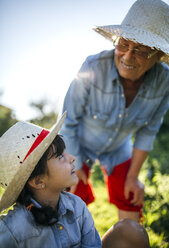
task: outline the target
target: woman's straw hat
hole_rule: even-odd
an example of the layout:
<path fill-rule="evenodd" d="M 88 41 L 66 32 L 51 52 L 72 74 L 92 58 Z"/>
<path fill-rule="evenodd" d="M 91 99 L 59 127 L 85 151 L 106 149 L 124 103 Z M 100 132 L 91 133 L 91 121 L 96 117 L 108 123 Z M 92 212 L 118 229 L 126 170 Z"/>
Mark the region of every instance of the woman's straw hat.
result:
<path fill-rule="evenodd" d="M 16 200 L 19 195 L 32 172 L 40 159 L 44 153 L 53 141 L 60 129 L 64 121 L 66 113 L 64 113 L 60 119 L 53 127 L 50 131 L 42 128 L 33 124 L 26 122 L 18 122 L 5 132 L 0 139 L 0 186 L 4 187 L 5 190 L 1 198 L 0 203 L 0 211 L 1 211 L 11 206 Z"/>
<path fill-rule="evenodd" d="M 126 16 L 120 25 L 116 25 L 100 26 L 94 28 L 95 31 L 102 35 L 106 38 L 112 41 L 118 37 L 122 37 L 142 44 L 162 51 L 166 54 L 162 57 L 162 61 L 169 62 L 169 5 L 160 0 L 137 0 L 131 7 L 128 12 Z"/>

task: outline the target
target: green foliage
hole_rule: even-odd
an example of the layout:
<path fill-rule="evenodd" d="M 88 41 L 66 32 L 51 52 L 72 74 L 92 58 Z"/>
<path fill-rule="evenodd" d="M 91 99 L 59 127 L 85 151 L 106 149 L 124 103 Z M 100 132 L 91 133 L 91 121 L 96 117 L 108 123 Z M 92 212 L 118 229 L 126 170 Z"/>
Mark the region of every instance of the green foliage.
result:
<path fill-rule="evenodd" d="M 100 168 L 100 164 L 98 163 L 96 163 L 93 167 L 92 165 L 91 175 L 91 179 L 93 183 L 93 185 L 100 184 L 104 184 L 104 176 Z"/>
<path fill-rule="evenodd" d="M 145 165 L 145 184 L 146 192 L 145 201 L 144 212 L 147 216 L 145 224 L 151 228 L 153 232 L 162 238 L 162 242 L 160 247 L 169 247 L 169 188 L 169 175 L 168 177 L 169 171 L 169 110 L 165 116 L 165 117 L 162 125 L 156 139 L 153 151 L 150 154 L 146 164 Z M 158 247 L 157 245 L 153 247 Z"/>
<path fill-rule="evenodd" d="M 95 198 L 95 202 L 91 203 L 88 207 L 90 211 L 91 212 L 95 222 L 95 225 L 101 237 L 102 237 L 105 232 L 115 223 L 117 222 L 117 210 L 115 206 L 113 205 L 108 203 L 108 194 L 104 185 L 102 182 L 94 183 L 92 179 L 92 183 L 94 188 Z"/>
<path fill-rule="evenodd" d="M 146 194 L 145 198 L 145 202 L 143 210 L 144 221 L 143 224 L 147 231 L 150 239 L 151 248 L 169 248 L 169 242 L 168 240 L 169 236 L 168 232 L 169 230 L 168 226 L 169 218 L 168 213 L 169 209 L 168 208 L 169 198 L 168 189 L 169 177 L 167 176 L 156 175 L 156 181 L 153 180 L 153 184 L 150 184 L 147 175 L 147 169 L 148 163 L 142 169 L 140 177 L 141 181 L 145 183 Z M 101 170 L 99 172 L 99 164 L 96 165 L 97 169 L 96 170 L 92 169 L 91 182 L 93 186 L 96 199 L 95 202 L 91 203 L 88 207 L 94 219 L 96 227 L 101 237 L 102 237 L 105 232 L 113 225 L 118 221 L 117 214 L 117 208 L 113 205 L 108 203 L 108 194 L 105 185 L 100 179 L 96 182 L 92 180 L 98 177 L 93 176 L 93 172 L 97 171 L 100 176 Z M 154 186 L 155 183 L 158 186 Z"/>
<path fill-rule="evenodd" d="M 152 247 L 154 248 L 161 247 L 169 247 L 169 217 L 168 213 L 169 209 L 169 196 L 168 192 L 169 176 L 167 175 L 163 175 L 159 172 L 161 171 L 156 172 L 151 180 L 150 179 L 148 171 L 148 163 L 146 163 L 141 173 L 142 178 L 142 182 L 143 180 L 145 184 L 145 191 L 146 191 L 143 211 L 144 219 L 144 224 L 148 229 Z"/>
<path fill-rule="evenodd" d="M 157 135 L 154 145 L 154 149 L 152 151 L 149 156 L 148 163 L 152 171 L 152 176 L 156 171 L 160 171 L 163 174 L 169 174 L 169 111 L 168 111 L 165 116 L 163 122 L 162 126 L 161 126 L 160 130 Z M 157 161 L 160 162 L 157 166 Z"/>
<path fill-rule="evenodd" d="M 0 136 L 2 136 L 2 134 L 14 124 L 18 121 L 16 120 L 12 110 L 11 109 L 6 107 L 2 105 L 0 105 Z"/>
<path fill-rule="evenodd" d="M 50 109 L 50 111 L 45 111 L 46 107 L 49 104 L 46 99 L 45 101 L 44 99 L 38 102 L 33 102 L 29 105 L 32 107 L 36 109 L 38 114 L 37 113 L 37 117 L 30 120 L 30 122 L 35 123 L 33 124 L 39 125 L 41 126 L 49 129 L 50 128 L 55 124 L 57 120 L 58 114 L 56 114 L 56 112 Z"/>

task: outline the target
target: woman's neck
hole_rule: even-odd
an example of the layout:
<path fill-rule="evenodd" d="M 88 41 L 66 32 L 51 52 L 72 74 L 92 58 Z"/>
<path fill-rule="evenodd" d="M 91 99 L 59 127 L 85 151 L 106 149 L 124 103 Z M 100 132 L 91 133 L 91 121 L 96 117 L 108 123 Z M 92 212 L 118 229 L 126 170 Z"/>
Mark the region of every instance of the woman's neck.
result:
<path fill-rule="evenodd" d="M 120 78 L 121 83 L 124 85 L 124 84 L 127 85 L 129 85 L 127 86 L 132 88 L 133 87 L 139 87 L 141 83 L 142 83 L 144 79 L 144 75 L 142 76 L 136 80 L 133 81 L 133 80 L 128 79 L 121 77 Z"/>
<path fill-rule="evenodd" d="M 141 78 L 135 81 L 130 81 L 132 80 L 122 78 L 120 79 L 123 86 L 125 98 L 126 100 L 126 107 L 128 107 L 132 102 L 136 96 L 143 81 L 143 77 L 141 77 Z"/>

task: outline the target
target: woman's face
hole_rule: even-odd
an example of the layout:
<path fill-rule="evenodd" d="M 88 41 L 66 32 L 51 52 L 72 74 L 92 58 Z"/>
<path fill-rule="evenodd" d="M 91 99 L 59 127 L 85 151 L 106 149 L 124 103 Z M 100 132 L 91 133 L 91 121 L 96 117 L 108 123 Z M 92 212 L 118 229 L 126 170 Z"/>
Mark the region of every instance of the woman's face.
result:
<path fill-rule="evenodd" d="M 148 69 L 149 70 L 159 59 L 159 54 L 157 51 L 150 59 L 146 58 L 143 58 L 139 56 L 137 56 L 136 52 L 135 54 L 133 49 L 138 49 L 144 52 L 151 53 L 152 49 L 148 47 L 142 45 L 138 43 L 135 43 L 131 41 L 121 38 L 118 43 L 124 46 L 128 46 L 129 50 L 128 50 L 124 52 L 120 50 L 120 47 L 118 50 L 118 45 L 115 49 L 115 63 L 119 73 L 122 78 L 127 79 L 133 81 L 135 81 L 142 77 Z"/>
<path fill-rule="evenodd" d="M 46 190 L 49 190 L 49 192 L 54 193 L 60 192 L 61 191 L 68 187 L 69 187 L 78 183 L 78 177 L 76 176 L 74 167 L 73 162 L 75 161 L 75 157 L 74 156 L 69 154 L 64 151 L 62 155 L 60 155 L 57 157 L 53 157 L 48 160 L 47 161 L 47 167 L 48 173 L 44 175 L 45 185 Z"/>

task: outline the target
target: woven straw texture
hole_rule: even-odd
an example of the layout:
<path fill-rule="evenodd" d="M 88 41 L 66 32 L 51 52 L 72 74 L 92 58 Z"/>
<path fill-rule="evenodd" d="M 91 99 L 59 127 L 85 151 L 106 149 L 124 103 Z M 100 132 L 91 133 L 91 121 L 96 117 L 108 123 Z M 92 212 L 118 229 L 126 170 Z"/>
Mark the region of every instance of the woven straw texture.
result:
<path fill-rule="evenodd" d="M 162 1 L 158 0 L 137 0 L 132 6 L 129 10 L 121 25 L 117 25 L 99 26 L 94 28 L 95 31 L 104 36 L 108 40 L 112 41 L 118 37 L 122 37 L 142 44 L 163 51 L 165 54 L 162 59 L 162 60 L 169 63 L 169 5 L 168 5 Z"/>
<path fill-rule="evenodd" d="M 58 133 L 64 121 L 66 113 L 64 113 L 59 121 L 53 127 L 48 135 L 44 139 L 33 151 L 24 161 L 24 159 L 36 139 L 43 129 L 40 127 L 30 123 L 24 122 L 18 122 L 7 131 L 0 139 L 0 185 L 5 188 L 5 190 L 0 201 L 0 211 L 1 211 L 11 206 L 16 200 L 33 170 L 45 151 L 46 151 Z"/>

